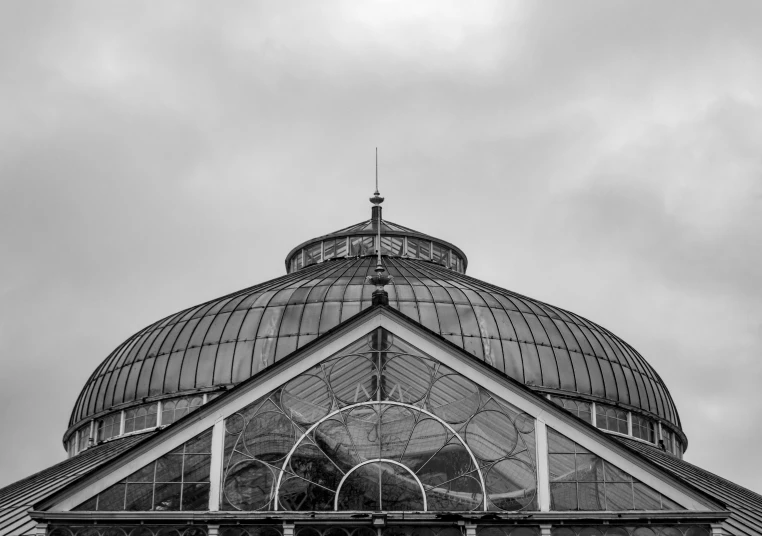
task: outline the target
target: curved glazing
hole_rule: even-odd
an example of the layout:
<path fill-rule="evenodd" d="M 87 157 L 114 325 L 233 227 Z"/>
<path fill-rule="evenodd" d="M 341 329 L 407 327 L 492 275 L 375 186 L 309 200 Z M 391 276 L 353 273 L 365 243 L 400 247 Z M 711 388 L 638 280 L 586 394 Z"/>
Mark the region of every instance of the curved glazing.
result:
<path fill-rule="evenodd" d="M 375 256 L 331 260 L 190 308 L 152 324 L 125 341 L 93 373 L 76 401 L 65 440 L 82 422 L 114 411 L 171 396 L 181 396 L 237 384 L 287 355 L 371 305 L 372 286 L 365 279 L 374 272 Z M 686 445 L 677 411 L 668 390 L 656 372 L 632 347 L 603 328 L 575 314 L 486 283 L 431 262 L 385 256 L 384 261 L 394 280 L 388 287 L 389 305 L 510 377 L 544 393 L 609 404 L 640 413 L 661 423 Z"/>
<path fill-rule="evenodd" d="M 286 269 L 289 274 L 310 265 L 337 258 L 365 256 L 375 254 L 380 249 L 383 255 L 430 261 L 464 274 L 467 266 L 467 259 L 462 250 L 449 243 L 388 221 L 381 221 L 381 234 L 380 241 L 377 235 L 378 228 L 375 220 L 371 219 L 333 233 L 316 238 L 301 244 L 289 252 L 286 258 Z"/>

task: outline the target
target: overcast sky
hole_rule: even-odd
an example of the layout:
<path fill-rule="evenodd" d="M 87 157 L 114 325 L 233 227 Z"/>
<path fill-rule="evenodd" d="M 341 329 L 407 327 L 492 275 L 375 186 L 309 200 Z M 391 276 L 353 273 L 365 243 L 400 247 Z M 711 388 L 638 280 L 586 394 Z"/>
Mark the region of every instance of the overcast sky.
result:
<path fill-rule="evenodd" d="M 422 2 L 28 2 L 19 0 L 0 3 L 0 437 L 0 486 L 64 459 L 61 441 L 74 401 L 90 373 L 122 341 L 147 324 L 186 307 L 284 274 L 284 255 L 299 242 L 369 218 L 375 147 L 379 146 L 381 186 L 387 219 L 456 243 L 469 255 L 469 275 L 571 310 L 605 326 L 634 346 L 658 371 L 672 392 L 690 442 L 686 460 L 762 493 L 762 395 L 762 30 L 762 2 Z"/>

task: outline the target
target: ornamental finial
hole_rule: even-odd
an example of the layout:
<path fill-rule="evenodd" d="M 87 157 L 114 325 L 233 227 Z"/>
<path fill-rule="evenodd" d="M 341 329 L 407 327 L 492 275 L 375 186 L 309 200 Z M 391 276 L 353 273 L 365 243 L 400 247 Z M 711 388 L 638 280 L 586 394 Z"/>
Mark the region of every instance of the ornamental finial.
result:
<path fill-rule="evenodd" d="M 368 282 L 375 285 L 376 289 L 372 294 L 372 305 L 388 305 L 388 295 L 384 288 L 388 284 L 392 282 L 392 277 L 386 271 L 382 263 L 381 252 L 381 230 L 382 226 L 381 217 L 381 209 L 380 204 L 385 200 L 380 195 L 378 189 L 378 150 L 376 146 L 376 189 L 373 196 L 370 200 L 373 205 L 373 211 L 372 223 L 377 233 L 376 242 L 377 264 L 375 269 L 376 275 L 367 277 Z"/>

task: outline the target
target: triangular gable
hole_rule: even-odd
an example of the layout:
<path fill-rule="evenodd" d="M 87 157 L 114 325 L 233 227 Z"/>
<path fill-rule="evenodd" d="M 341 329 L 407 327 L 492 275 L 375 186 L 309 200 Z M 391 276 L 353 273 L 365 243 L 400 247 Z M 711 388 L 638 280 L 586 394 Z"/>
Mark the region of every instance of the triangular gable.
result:
<path fill-rule="evenodd" d="M 697 511 L 717 510 L 717 505 L 632 454 L 604 434 L 574 418 L 528 388 L 498 373 L 414 322 L 388 308 L 378 307 L 356 316 L 283 361 L 257 375 L 109 465 L 40 507 L 55 511 L 68 511 L 124 480 L 136 470 L 175 450 L 207 427 L 214 430 L 210 476 L 210 510 L 240 509 L 241 505 L 231 504 L 225 485 L 231 489 L 256 479 L 262 489 L 243 493 L 267 495 L 267 489 L 284 490 L 282 507 L 299 509 L 299 497 L 305 493 L 305 480 L 315 484 L 308 493 L 324 490 L 327 502 L 344 500 L 335 489 L 346 484 L 358 491 L 374 478 L 397 479 L 397 493 L 377 499 L 410 510 L 430 509 L 446 496 L 440 510 L 494 509 L 512 511 L 520 509 L 549 510 L 552 486 L 549 481 L 548 426 L 666 499 L 661 505 Z M 405 452 L 396 452 L 398 459 L 381 450 L 374 459 L 373 430 L 384 426 L 379 412 L 375 421 L 368 408 L 374 396 L 397 406 L 397 419 L 441 428 L 442 451 L 458 449 L 465 445 L 462 471 L 448 480 L 435 474 L 426 482 L 410 466 L 422 460 L 404 461 Z M 256 454 L 246 458 L 256 446 L 236 451 L 232 430 L 249 427 L 252 419 L 260 419 L 260 426 L 275 426 L 273 440 L 285 436 L 302 438 L 289 446 L 287 471 L 272 472 L 282 459 L 259 459 Z M 313 482 L 293 466 L 317 449 L 323 453 L 331 446 L 326 434 L 341 434 L 349 418 L 366 427 L 367 436 L 352 431 L 346 438 L 354 451 L 339 462 L 330 458 L 325 465 L 324 482 Z M 394 349 L 398 366 L 405 361 L 404 355 L 414 355 L 405 366 L 386 367 L 386 376 L 375 376 L 388 385 L 373 385 L 374 376 L 366 371 L 369 340 L 382 327 L 403 350 Z M 499 439 L 514 449 L 495 459 L 495 437 L 508 430 L 499 419 L 503 418 L 516 430 L 526 429 Z M 480 386 L 474 407 L 465 407 L 462 396 L 470 384 Z M 343 503 L 343 509 L 376 509 L 379 505 L 369 500 Z M 305 402 L 305 394 L 316 394 L 333 374 L 340 379 L 322 395 Z M 416 385 L 425 379 L 430 382 L 424 403 L 417 399 Z M 415 447 L 424 433 L 409 427 L 408 445 Z M 540 476 L 531 484 L 516 487 L 530 473 Z M 274 507 L 267 497 L 257 503 L 252 509 Z M 319 425 L 311 422 L 317 413 L 326 421 Z M 415 480 L 424 493 L 407 488 Z M 289 413 L 288 424 L 281 418 L 285 405 Z M 523 450 L 514 448 L 513 439 L 526 445 Z M 316 426 L 334 427 L 333 431 L 318 431 Z M 488 487 L 487 498 L 475 497 Z M 359 461 L 352 469 L 341 465 Z M 458 414 L 466 412 L 467 421 L 455 422 L 464 416 Z M 332 443 L 338 449 L 341 439 Z"/>

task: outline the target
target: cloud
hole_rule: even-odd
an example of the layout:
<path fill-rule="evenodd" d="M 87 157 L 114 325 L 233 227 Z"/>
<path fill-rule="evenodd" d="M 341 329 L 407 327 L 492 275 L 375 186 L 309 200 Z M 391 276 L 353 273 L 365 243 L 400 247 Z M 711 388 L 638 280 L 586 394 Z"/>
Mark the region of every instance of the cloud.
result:
<path fill-rule="evenodd" d="M 674 395 L 691 442 L 688 459 L 758 491 L 762 473 L 744 445 L 756 442 L 760 401 L 754 395 L 762 333 L 759 322 L 761 255 L 756 245 L 762 225 L 759 141 L 762 68 L 758 62 L 760 6 L 757 2 L 589 3 L 480 2 L 469 7 L 453 2 L 226 3 L 221 5 L 186 2 L 40 5 L 18 2 L 0 7 L 0 354 L 0 423 L 14 432 L 3 446 L 13 463 L 0 463 L 4 482 L 20 478 L 64 457 L 60 443 L 70 408 L 89 374 L 121 341 L 150 322 L 192 304 L 281 275 L 285 253 L 304 240 L 367 218 L 375 146 L 380 147 L 385 214 L 392 220 L 459 244 L 470 258 L 469 274 L 581 313 L 627 339 L 657 368 Z"/>

